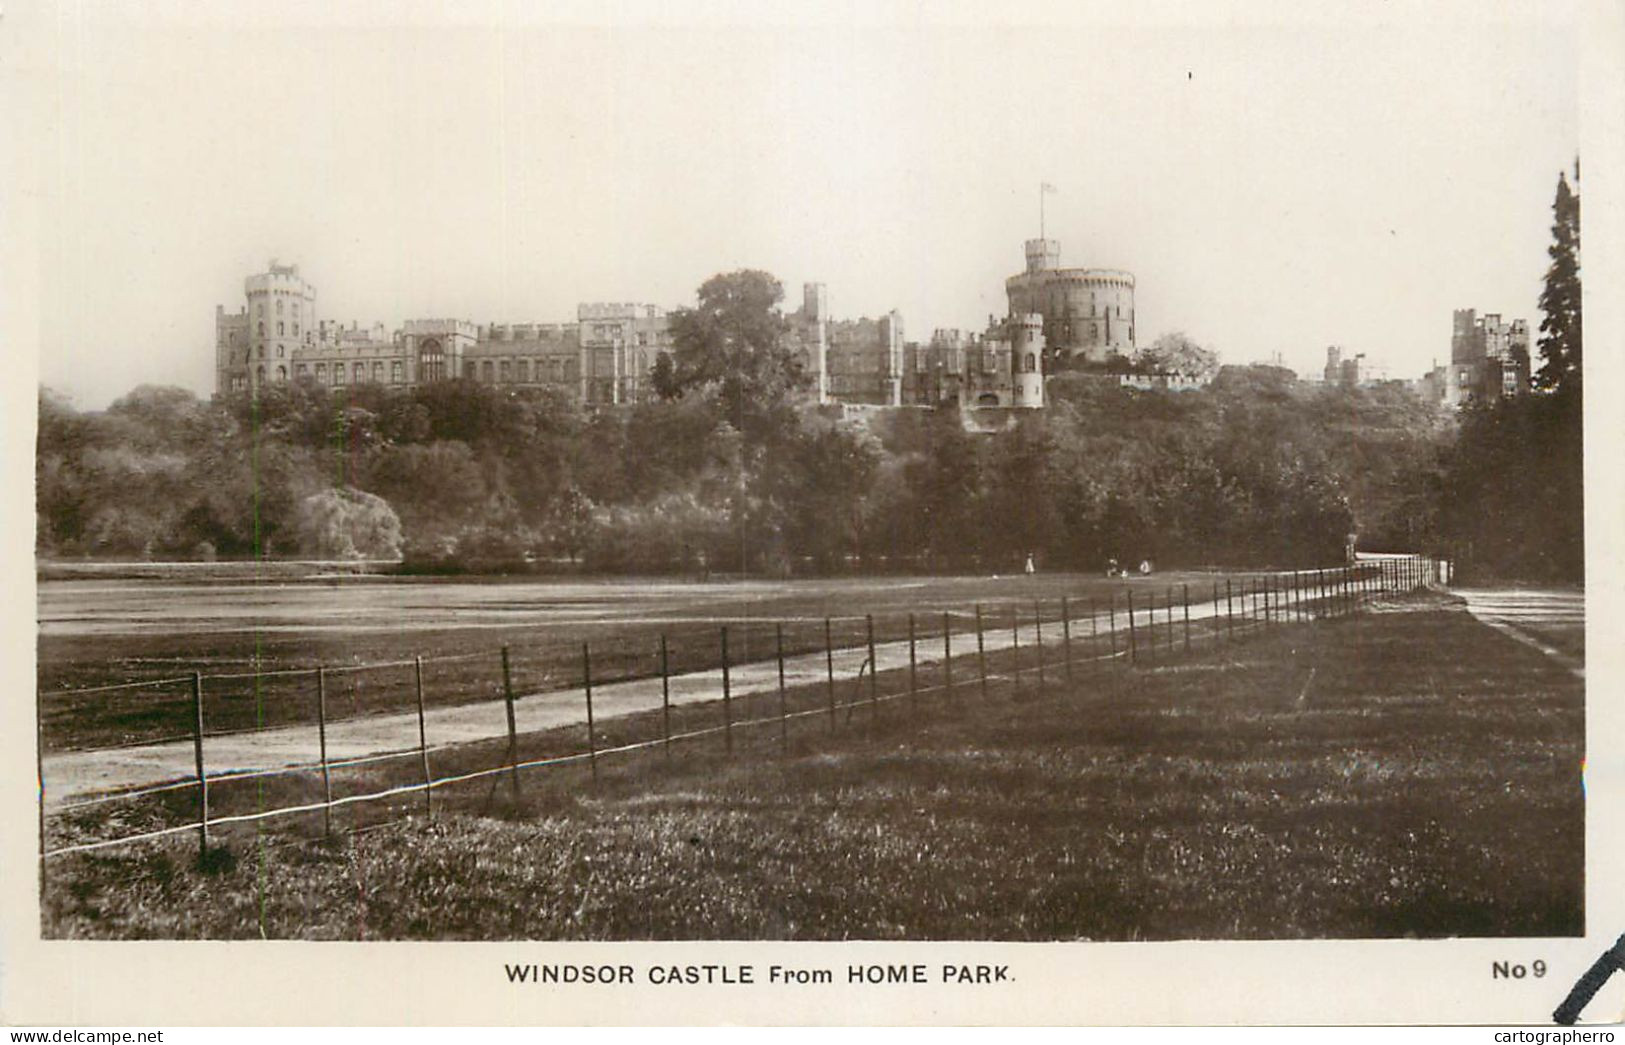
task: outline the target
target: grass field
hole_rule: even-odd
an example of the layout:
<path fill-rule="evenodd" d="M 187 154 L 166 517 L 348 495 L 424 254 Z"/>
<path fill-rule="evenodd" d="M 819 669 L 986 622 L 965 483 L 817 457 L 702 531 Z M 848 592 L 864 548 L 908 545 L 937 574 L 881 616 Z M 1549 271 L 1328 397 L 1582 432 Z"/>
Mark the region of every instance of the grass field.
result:
<path fill-rule="evenodd" d="M 340 828 L 391 820 L 371 831 L 322 843 L 319 815 L 233 832 L 200 871 L 193 836 L 50 860 L 43 928 L 52 937 L 435 939 L 1130 939 L 1574 935 L 1583 929 L 1583 686 L 1565 670 L 1431 597 L 1353 618 L 1279 627 L 1248 640 L 1125 670 L 1097 669 L 1067 686 L 1053 667 L 1042 695 L 1029 675 L 1019 698 L 1007 677 L 914 707 L 905 700 L 793 720 L 783 741 L 776 724 L 738 731 L 731 759 L 715 735 L 681 744 L 668 763 L 659 749 L 602 760 L 596 785 L 580 763 L 528 772 L 517 809 L 502 776 L 435 793 L 435 819 L 422 817 L 421 796 L 392 807 L 339 810 Z M 156 796 L 118 811 L 128 830 L 190 814 L 186 798 Z M 530 750 L 577 745 L 580 738 L 537 736 Z M 294 796 L 290 780 L 257 797 L 274 804 Z M 467 750 L 468 765 L 490 765 L 498 753 Z"/>
<path fill-rule="evenodd" d="M 388 579 L 374 577 L 252 583 L 219 579 L 191 580 L 183 573 L 170 578 L 45 580 L 40 586 L 38 672 L 45 749 L 55 751 L 149 741 L 190 733 L 193 715 L 189 682 L 108 693 L 75 693 L 81 688 L 202 673 L 236 675 L 205 688 L 206 729 L 252 728 L 313 720 L 313 676 L 275 674 L 327 665 L 331 715 L 340 717 L 409 709 L 413 703 L 411 657 L 425 657 L 427 701 L 431 706 L 488 700 L 501 691 L 500 648 L 511 646 L 513 682 L 521 693 L 577 686 L 581 678 L 581 643 L 592 643 L 595 678 L 604 683 L 659 673 L 659 638 L 666 635 L 672 672 L 717 667 L 719 627 L 728 624 L 735 662 L 771 656 L 776 622 L 783 622 L 787 654 L 822 650 L 826 615 L 837 647 L 859 645 L 865 638 L 864 614 L 873 614 L 878 642 L 902 640 L 912 612 L 924 634 L 940 628 L 941 613 L 952 612 L 961 631 L 977 603 L 984 605 L 989 628 L 1005 627 L 1015 611 L 1029 621 L 1039 604 L 1050 621 L 1058 620 L 1062 595 L 1070 598 L 1073 615 L 1132 592 L 1141 610 L 1190 588 L 1192 599 L 1207 599 L 1224 576 L 1181 572 L 1125 582 L 1077 574 L 943 578 L 900 577 L 738 582 Z M 394 668 L 360 672 L 355 666 L 394 661 Z"/>

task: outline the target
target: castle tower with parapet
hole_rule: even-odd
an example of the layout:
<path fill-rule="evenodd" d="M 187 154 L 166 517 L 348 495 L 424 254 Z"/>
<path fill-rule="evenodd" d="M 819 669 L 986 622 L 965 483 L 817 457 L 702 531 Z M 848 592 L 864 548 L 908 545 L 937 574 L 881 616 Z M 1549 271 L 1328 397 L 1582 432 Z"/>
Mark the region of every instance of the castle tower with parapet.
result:
<path fill-rule="evenodd" d="M 1112 357 L 1133 355 L 1136 341 L 1135 277 L 1126 270 L 1060 267 L 1060 241 L 1046 238 L 1025 241 L 1026 271 L 1006 279 L 1009 314 L 1015 317 L 1037 312 L 1043 316 L 1045 338 L 1051 360 L 1074 359 L 1102 364 Z"/>
<path fill-rule="evenodd" d="M 800 315 L 802 325 L 801 336 L 807 359 L 808 372 L 814 383 L 816 401 L 820 404 L 829 403 L 828 338 L 829 311 L 826 285 L 820 282 L 808 282 L 803 284 L 803 303 Z"/>
<path fill-rule="evenodd" d="M 1011 345 L 1012 391 L 1012 406 L 1019 408 L 1042 408 L 1045 404 L 1045 373 L 1044 358 L 1045 352 L 1044 317 L 1036 312 L 1009 316 L 1007 323 Z"/>
<path fill-rule="evenodd" d="M 315 288 L 301 277 L 297 265 L 282 265 L 272 258 L 265 272 L 248 276 L 245 281 L 246 311 L 246 352 L 221 370 L 220 390 L 245 388 L 255 392 L 269 383 L 286 383 L 294 374 L 294 358 L 301 348 L 315 345 L 318 327 Z M 218 330 L 223 320 L 230 318 L 217 308 L 217 346 L 219 341 Z"/>

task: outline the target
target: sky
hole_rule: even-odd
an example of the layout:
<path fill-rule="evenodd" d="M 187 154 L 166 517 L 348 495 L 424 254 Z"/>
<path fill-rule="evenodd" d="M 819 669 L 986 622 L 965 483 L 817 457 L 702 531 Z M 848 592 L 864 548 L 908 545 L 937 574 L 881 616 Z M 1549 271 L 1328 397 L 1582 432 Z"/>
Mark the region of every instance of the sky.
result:
<path fill-rule="evenodd" d="M 92 410 L 145 382 L 212 392 L 214 306 L 241 307 L 243 278 L 277 257 L 316 285 L 319 318 L 397 326 L 407 318 L 456 317 L 480 322 L 569 321 L 582 300 L 688 305 L 713 273 L 759 267 L 780 277 L 793 308 L 804 281 L 823 281 L 839 318 L 901 311 L 911 341 L 942 327 L 978 329 L 1007 310 L 1002 281 L 1023 268 L 1022 240 L 1038 235 L 1040 182 L 1053 183 L 1044 222 L 1066 265 L 1128 269 L 1136 275 L 1139 341 L 1180 329 L 1236 364 L 1273 358 L 1316 375 L 1333 343 L 1402 378 L 1448 359 L 1452 309 L 1471 307 L 1537 323 L 1556 179 L 1579 152 L 1577 37 L 1568 7 L 1376 4 L 1354 21 L 1330 5 L 1263 17 L 1269 6 L 1139 7 L 1131 22 L 1121 6 L 1013 7 L 966 3 L 842 5 L 789 15 L 749 4 L 375 6 L 66 3 L 13 15 L 10 82 L 26 104 L 13 126 L 38 246 L 37 268 L 19 283 L 38 329 L 38 381 Z"/>

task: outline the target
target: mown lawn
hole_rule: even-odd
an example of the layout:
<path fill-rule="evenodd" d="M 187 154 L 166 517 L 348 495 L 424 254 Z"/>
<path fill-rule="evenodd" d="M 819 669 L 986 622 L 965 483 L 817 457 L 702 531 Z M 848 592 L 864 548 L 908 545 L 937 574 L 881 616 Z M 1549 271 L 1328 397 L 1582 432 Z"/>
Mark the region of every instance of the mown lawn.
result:
<path fill-rule="evenodd" d="M 1275 629 L 1251 640 L 1123 672 L 1098 671 L 1068 687 L 1052 666 L 1042 697 L 1028 678 L 1021 700 L 1000 680 L 984 702 L 972 684 L 954 701 L 884 703 L 877 722 L 861 707 L 833 732 L 817 717 L 796 721 L 783 754 L 776 726 L 739 732 L 731 760 L 711 738 L 691 742 L 668 764 L 658 751 L 603 760 L 597 786 L 580 765 L 529 772 L 517 810 L 501 777 L 436 794 L 437 818 L 411 817 L 330 844 L 308 838 L 320 819 L 231 834 L 207 871 L 198 869 L 193 837 L 50 860 L 42 923 L 48 937 L 431 939 L 1130 939 L 1574 935 L 1583 930 L 1583 686 L 1564 669 L 1436 601 L 1398 611 Z"/>

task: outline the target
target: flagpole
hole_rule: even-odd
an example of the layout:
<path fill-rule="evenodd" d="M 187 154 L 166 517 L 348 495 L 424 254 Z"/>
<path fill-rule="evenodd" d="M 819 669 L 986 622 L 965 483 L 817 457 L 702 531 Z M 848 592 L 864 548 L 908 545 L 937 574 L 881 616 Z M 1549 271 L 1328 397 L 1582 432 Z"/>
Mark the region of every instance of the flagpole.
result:
<path fill-rule="evenodd" d="M 1040 224 L 1041 240 L 1045 239 L 1045 207 L 1044 203 L 1045 189 L 1045 185 L 1041 181 L 1040 192 L 1040 214 L 1041 220 Z"/>

